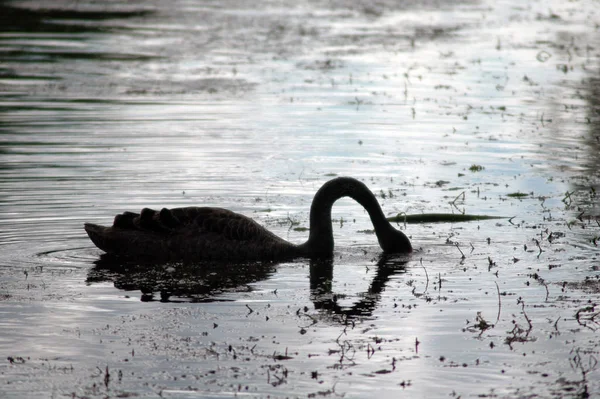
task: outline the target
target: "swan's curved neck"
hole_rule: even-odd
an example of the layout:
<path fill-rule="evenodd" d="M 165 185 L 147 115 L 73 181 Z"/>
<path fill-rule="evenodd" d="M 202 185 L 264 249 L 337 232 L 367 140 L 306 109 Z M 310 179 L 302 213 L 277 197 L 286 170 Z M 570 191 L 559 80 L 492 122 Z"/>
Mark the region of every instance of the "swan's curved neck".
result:
<path fill-rule="evenodd" d="M 325 183 L 316 193 L 311 206 L 310 213 L 310 233 L 308 241 L 301 246 L 310 256 L 316 256 L 327 257 L 333 254 L 334 243 L 331 218 L 331 210 L 334 203 L 339 199 L 343 197 L 350 197 L 356 201 L 366 209 L 371 219 L 380 244 L 385 236 L 390 234 L 390 230 L 395 230 L 387 220 L 376 198 L 368 188 L 361 182 L 355 179 L 347 177 L 339 177 Z"/>

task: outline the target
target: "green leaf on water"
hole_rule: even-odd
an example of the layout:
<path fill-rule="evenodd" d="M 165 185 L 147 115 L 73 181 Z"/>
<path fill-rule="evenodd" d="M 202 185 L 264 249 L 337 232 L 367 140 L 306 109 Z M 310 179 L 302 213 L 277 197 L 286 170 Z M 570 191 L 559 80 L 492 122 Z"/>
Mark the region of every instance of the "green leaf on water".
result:
<path fill-rule="evenodd" d="M 511 193 L 507 194 L 508 197 L 517 198 L 523 198 L 528 196 L 530 195 L 526 193 L 516 192 L 515 193 Z"/>
<path fill-rule="evenodd" d="M 468 169 L 472 172 L 478 172 L 484 170 L 482 169 L 486 169 L 481 165 L 474 164 Z"/>

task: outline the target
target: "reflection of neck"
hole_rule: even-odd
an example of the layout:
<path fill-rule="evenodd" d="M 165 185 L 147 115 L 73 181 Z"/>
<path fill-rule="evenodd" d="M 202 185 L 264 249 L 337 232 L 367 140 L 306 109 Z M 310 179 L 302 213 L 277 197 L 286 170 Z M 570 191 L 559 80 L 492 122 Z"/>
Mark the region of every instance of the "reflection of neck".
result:
<path fill-rule="evenodd" d="M 330 259 L 325 259 L 321 260 L 310 260 L 310 287 L 311 295 L 315 295 L 330 294 L 332 291 L 333 269 L 333 261 Z"/>
<path fill-rule="evenodd" d="M 333 260 L 315 260 L 310 262 L 310 280 L 311 300 L 317 310 L 326 310 L 337 315 L 344 315 L 348 317 L 371 316 L 381 299 L 381 294 L 384 290 L 387 283 L 392 275 L 405 272 L 406 261 L 395 260 L 383 255 L 377 263 L 376 273 L 366 293 L 361 295 L 362 299 L 356 303 L 350 308 L 344 309 L 338 305 L 335 295 L 332 290 L 333 270 Z"/>

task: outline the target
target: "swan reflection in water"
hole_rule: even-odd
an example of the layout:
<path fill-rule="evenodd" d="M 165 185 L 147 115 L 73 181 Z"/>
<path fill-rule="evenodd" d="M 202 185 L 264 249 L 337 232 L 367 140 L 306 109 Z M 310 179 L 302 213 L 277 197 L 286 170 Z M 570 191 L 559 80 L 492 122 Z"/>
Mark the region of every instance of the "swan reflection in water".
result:
<path fill-rule="evenodd" d="M 94 266 L 89 272 L 85 283 L 113 282 L 116 288 L 126 291 L 142 291 L 141 301 L 155 301 L 158 293 L 161 302 L 202 302 L 225 301 L 218 296 L 228 292 L 238 292 L 251 291 L 250 284 L 267 279 L 275 273 L 277 264 L 272 262 L 241 262 L 234 264 L 226 265 L 222 262 L 203 262 L 200 268 L 197 263 L 159 263 L 155 264 L 141 263 L 106 254 L 102 254 L 100 259 L 94 262 Z"/>
<path fill-rule="evenodd" d="M 116 288 L 126 291 L 140 291 L 142 301 L 185 302 L 204 302 L 227 301 L 226 292 L 251 292 L 251 284 L 269 279 L 276 271 L 278 263 L 270 262 L 252 262 L 238 263 L 224 267 L 223 262 L 215 263 L 203 262 L 202 267 L 197 264 L 159 264 L 153 265 L 136 263 L 107 255 L 102 255 L 89 272 L 86 282 L 90 284 L 102 282 L 112 282 Z M 348 308 L 338 304 L 338 296 L 333 290 L 333 275 L 334 263 L 333 259 L 310 260 L 310 297 L 315 309 L 325 316 L 337 319 L 357 318 L 371 316 L 381 300 L 381 295 L 391 277 L 405 272 L 406 257 L 386 255 L 380 255 L 375 266 L 375 274 L 366 292 L 357 295 L 360 299 Z M 343 268 L 343 263 L 336 266 Z"/>
<path fill-rule="evenodd" d="M 314 305 L 315 309 L 322 313 L 334 316 L 343 316 L 338 320 L 343 322 L 349 319 L 371 316 L 381 301 L 381 296 L 388 282 L 393 275 L 406 273 L 406 257 L 386 255 L 384 254 L 379 256 L 376 266 L 375 275 L 371 281 L 366 292 L 357 295 L 360 299 L 351 306 L 347 307 L 339 305 L 338 300 L 338 296 L 333 290 L 333 260 L 323 260 L 311 261 L 310 266 L 310 298 Z M 338 265 L 338 267 L 343 267 L 343 265 Z"/>

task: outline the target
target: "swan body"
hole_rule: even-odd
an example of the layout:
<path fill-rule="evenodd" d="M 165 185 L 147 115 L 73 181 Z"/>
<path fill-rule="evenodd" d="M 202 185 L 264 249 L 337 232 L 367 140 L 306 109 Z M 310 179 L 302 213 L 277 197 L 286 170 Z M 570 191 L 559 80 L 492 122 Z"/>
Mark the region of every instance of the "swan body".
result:
<path fill-rule="evenodd" d="M 343 197 L 351 197 L 363 206 L 370 215 L 381 248 L 387 253 L 407 253 L 413 250 L 407 235 L 393 228 L 386 219 L 376 198 L 362 182 L 350 177 L 339 177 L 325 183 L 316 193 L 311 206 L 309 239 L 298 246 L 275 235 L 250 218 L 222 208 L 207 207 L 163 208 L 160 212 L 146 208 L 139 214 L 128 212 L 117 215 L 112 226 L 106 227 L 86 222 L 84 227 L 89 237 L 97 247 L 110 254 L 131 258 L 155 261 L 246 260 L 281 260 L 300 257 L 313 258 L 330 258 L 333 254 L 334 244 L 331 220 L 331 209 L 335 201 Z"/>

